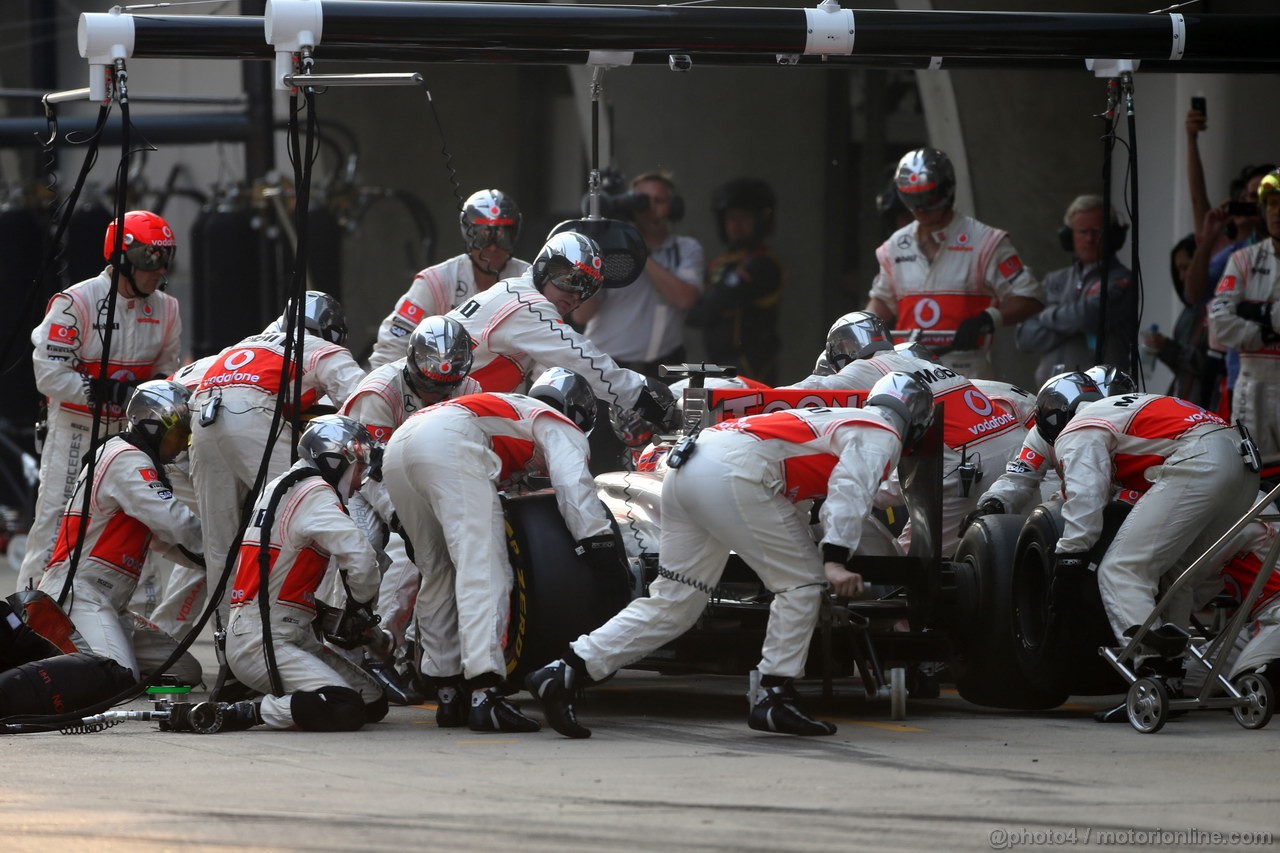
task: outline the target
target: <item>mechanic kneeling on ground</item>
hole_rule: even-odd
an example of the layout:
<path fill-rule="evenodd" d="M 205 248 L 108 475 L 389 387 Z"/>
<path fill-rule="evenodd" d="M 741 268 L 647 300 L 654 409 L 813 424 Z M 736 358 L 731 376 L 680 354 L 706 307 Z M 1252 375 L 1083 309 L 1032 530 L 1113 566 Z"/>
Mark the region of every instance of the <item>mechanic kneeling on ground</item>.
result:
<path fill-rule="evenodd" d="M 222 732 L 265 723 L 269 728 L 315 731 L 353 731 L 384 718 L 389 708 L 381 686 L 364 670 L 326 646 L 316 635 L 317 605 L 315 595 L 332 557 L 349 595 L 344 623 L 359 622 L 346 638 L 367 642 L 379 631 L 371 607 L 379 579 L 373 547 L 345 511 L 344 504 L 359 487 L 369 470 L 372 439 L 361 424 L 340 414 L 316 417 L 298 439 L 299 462 L 267 485 L 255 507 L 238 556 L 227 639 L 227 662 L 233 674 L 245 685 L 266 695 L 258 702 L 222 703 Z M 268 625 L 264 626 L 261 582 L 264 558 L 271 560 L 267 570 Z"/>
<path fill-rule="evenodd" d="M 880 484 L 897 466 L 901 453 L 921 437 L 933 419 L 933 398 L 926 385 L 906 374 L 892 373 L 875 383 L 864 409 L 797 409 L 733 420 L 705 430 L 673 460 L 662 484 L 660 549 L 664 563 L 646 598 L 638 598 L 601 628 L 573 642 L 566 656 L 528 675 L 525 686 L 542 702 L 548 723 L 566 737 L 587 738 L 591 732 L 577 721 L 573 703 L 576 689 L 599 681 L 684 633 L 696 622 L 723 571 L 731 550 L 741 556 L 774 595 L 756 684 L 753 673 L 748 724 L 752 729 L 801 735 L 833 735 L 835 726 L 812 718 L 799 708 L 792 681 L 802 675 L 818 613 L 824 576 L 840 596 L 857 597 L 863 593 L 863 578 L 845 566 L 857 551 Z M 820 549 L 809 533 L 808 501 L 826 495 L 820 514 L 825 534 Z"/>
<path fill-rule="evenodd" d="M 40 589 L 56 601 L 66 584 L 80 536 L 79 559 L 64 607 L 89 647 L 83 649 L 111 659 L 129 668 L 138 679 L 168 658 L 176 643 L 127 609 L 150 547 L 194 567 L 203 566 L 200 520 L 174 496 L 165 469 L 185 449 L 190 432 L 187 388 L 168 379 L 143 382 L 132 393 L 125 408 L 128 430 L 107 439 L 98 449 L 87 528 L 82 513 L 88 466 L 83 467 L 73 495 L 62 517 L 52 558 L 40 582 Z M 173 671 L 184 683 L 198 684 L 202 678 L 199 663 L 188 652 Z"/>

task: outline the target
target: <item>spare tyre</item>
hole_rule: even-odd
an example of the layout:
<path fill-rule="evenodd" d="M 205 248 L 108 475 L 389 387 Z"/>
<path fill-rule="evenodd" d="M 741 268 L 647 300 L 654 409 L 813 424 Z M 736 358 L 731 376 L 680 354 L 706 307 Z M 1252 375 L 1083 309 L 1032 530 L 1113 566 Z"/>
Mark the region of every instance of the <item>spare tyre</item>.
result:
<path fill-rule="evenodd" d="M 1019 577 L 1014 559 L 1025 517 L 1018 515 L 989 515 L 981 518 L 967 529 L 953 560 L 957 589 L 967 590 L 968 610 L 954 625 L 951 667 L 960 696 L 976 704 L 1009 709 L 1032 710 L 1053 708 L 1065 702 L 1068 692 L 1045 684 L 1036 675 L 1045 664 L 1043 643 L 1033 632 L 1037 608 L 1043 608 L 1047 595 L 1047 577 L 1035 576 Z"/>
<path fill-rule="evenodd" d="M 619 556 L 618 565 L 603 574 L 575 555 L 576 542 L 565 525 L 553 492 L 541 492 L 504 500 L 509 557 L 514 577 L 505 650 L 508 678 L 518 683 L 526 674 L 563 655 L 571 641 L 605 623 L 630 601 L 629 571 L 622 559 L 623 545 L 616 523 L 612 526 Z"/>

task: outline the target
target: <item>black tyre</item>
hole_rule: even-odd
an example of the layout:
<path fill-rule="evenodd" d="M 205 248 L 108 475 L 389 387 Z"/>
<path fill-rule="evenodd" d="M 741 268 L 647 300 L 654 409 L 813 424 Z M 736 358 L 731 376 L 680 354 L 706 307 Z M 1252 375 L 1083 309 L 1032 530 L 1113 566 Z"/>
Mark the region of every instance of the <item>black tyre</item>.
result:
<path fill-rule="evenodd" d="M 962 594 L 964 613 L 955 625 L 951 667 L 961 697 L 976 704 L 1012 709 L 1033 710 L 1052 708 L 1062 704 L 1069 695 L 1065 691 L 1046 687 L 1035 675 L 1043 663 L 1043 649 L 1034 631 L 1038 615 L 1025 611 L 1043 608 L 1047 595 L 1047 579 L 1034 576 L 1019 578 L 1015 569 L 1015 557 L 1024 520 L 1022 516 L 994 515 L 983 517 L 966 531 L 954 558 L 957 588 Z"/>
<path fill-rule="evenodd" d="M 1048 593 L 1054 581 L 1055 550 L 1062 528 L 1060 504 L 1045 504 L 1035 508 L 1027 519 L 1018 539 L 1015 560 L 1015 596 L 1019 602 L 1019 631 L 1028 650 L 1029 658 L 1038 662 L 1029 674 L 1046 691 L 1064 691 L 1070 695 L 1100 695 L 1124 692 L 1128 687 L 1098 652 L 1100 646 L 1113 644 L 1113 640 L 1101 601 L 1095 572 L 1087 572 L 1074 577 L 1057 579 L 1057 594 L 1062 600 L 1051 616 Z M 1109 508 L 1104 516 L 1105 534 L 1091 556 L 1097 562 L 1125 516 L 1123 508 Z"/>
<path fill-rule="evenodd" d="M 563 655 L 569 642 L 601 625 L 629 603 L 629 570 L 620 560 L 615 571 L 602 574 L 577 557 L 574 550 L 576 544 L 560 513 L 553 493 L 538 493 L 510 499 L 505 504 L 509 556 L 514 576 L 506 644 L 507 678 L 518 683 L 527 673 Z M 625 553 L 616 524 L 614 530 L 618 555 Z"/>

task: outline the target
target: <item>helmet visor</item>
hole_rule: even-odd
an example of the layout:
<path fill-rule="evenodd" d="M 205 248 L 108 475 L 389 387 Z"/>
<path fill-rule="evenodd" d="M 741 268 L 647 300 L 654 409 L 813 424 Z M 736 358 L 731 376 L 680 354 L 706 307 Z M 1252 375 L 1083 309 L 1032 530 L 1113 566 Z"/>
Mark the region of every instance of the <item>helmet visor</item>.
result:
<path fill-rule="evenodd" d="M 138 243 L 128 247 L 124 252 L 126 260 L 138 270 L 146 272 L 152 272 L 167 268 L 171 265 L 174 253 L 174 246 L 159 246 Z"/>
<path fill-rule="evenodd" d="M 514 251 L 518 232 L 515 218 L 483 218 L 473 220 L 468 229 L 469 241 L 468 249 L 481 250 L 495 245 L 500 249 L 509 253 Z"/>

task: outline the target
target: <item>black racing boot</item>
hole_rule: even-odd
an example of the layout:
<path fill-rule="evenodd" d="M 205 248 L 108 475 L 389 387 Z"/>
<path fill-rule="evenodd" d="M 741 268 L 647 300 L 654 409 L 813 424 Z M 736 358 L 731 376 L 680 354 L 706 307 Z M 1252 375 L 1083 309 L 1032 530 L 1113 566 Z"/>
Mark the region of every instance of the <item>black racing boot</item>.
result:
<path fill-rule="evenodd" d="M 1148 631 L 1140 644 L 1142 652 L 1168 659 L 1179 658 L 1185 653 L 1190 637 L 1187 631 L 1179 626 L 1172 623 L 1166 623 Z M 1131 639 L 1141 627 L 1136 625 L 1131 627 L 1124 632 L 1124 639 Z"/>
<path fill-rule="evenodd" d="M 574 704 L 581 692 L 584 679 L 581 673 L 562 658 L 529 674 L 525 680 L 525 686 L 532 695 L 540 701 L 547 723 L 558 733 L 571 738 L 589 738 L 592 732 L 577 721 Z"/>
<path fill-rule="evenodd" d="M 474 690 L 471 695 L 471 705 L 468 720 L 468 726 L 472 731 L 483 732 L 535 732 L 540 730 L 540 724 L 524 714 L 514 705 L 502 696 L 495 687 Z"/>
<path fill-rule="evenodd" d="M 461 676 L 434 679 L 437 699 L 436 721 L 439 728 L 458 728 L 467 724 L 467 710 L 464 699 Z"/>
<path fill-rule="evenodd" d="M 390 704 L 405 706 L 422 704 L 425 700 L 425 696 L 417 691 L 410 680 L 403 677 L 395 667 L 392 660 L 379 660 L 367 657 L 363 661 L 362 667 L 382 688 L 387 699 Z"/>
<path fill-rule="evenodd" d="M 821 736 L 835 734 L 836 728 L 833 724 L 814 719 L 799 709 L 792 679 L 766 675 L 760 677 L 759 685 L 753 684 L 748 696 L 750 704 L 748 723 L 750 729 L 804 736 Z"/>

